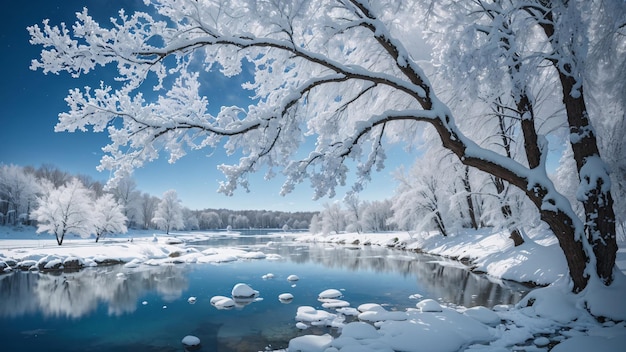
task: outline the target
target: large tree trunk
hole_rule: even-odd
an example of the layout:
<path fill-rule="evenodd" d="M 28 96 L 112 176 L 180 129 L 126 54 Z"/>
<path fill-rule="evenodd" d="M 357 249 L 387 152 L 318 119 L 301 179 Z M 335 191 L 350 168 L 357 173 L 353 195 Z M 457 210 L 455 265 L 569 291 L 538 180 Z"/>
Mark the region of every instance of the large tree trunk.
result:
<path fill-rule="evenodd" d="M 575 79 L 570 76 L 559 73 L 563 89 L 563 99 L 567 113 L 571 136 L 570 140 L 581 184 L 584 191 L 579 197 L 585 210 L 585 233 L 592 246 L 596 259 L 596 271 L 598 275 L 608 286 L 612 281 L 617 249 L 615 218 L 612 196 L 610 190 L 610 176 L 606 167 L 603 163 L 599 166 L 593 159 L 601 160 L 597 141 L 587 113 L 582 87 L 579 88 L 580 95 L 571 94 L 574 88 Z"/>
<path fill-rule="evenodd" d="M 588 240 L 592 246 L 596 261 L 596 273 L 608 286 L 612 281 L 617 249 L 615 225 L 615 214 L 613 208 L 613 201 L 610 189 L 610 175 L 601 158 L 595 133 L 590 121 L 584 97 L 582 78 L 577 75 L 577 68 L 565 59 L 559 60 L 560 56 L 566 57 L 567 55 L 555 38 L 555 19 L 553 11 L 549 10 L 544 14 L 545 21 L 538 20 L 537 22 L 551 42 L 557 55 L 551 61 L 558 73 L 561 84 L 563 100 L 566 110 L 567 118 L 570 129 L 570 141 L 577 167 L 581 188 L 578 193 L 578 198 L 582 202 L 585 212 L 584 230 Z M 548 2 L 547 7 L 551 9 L 552 4 Z M 575 65 L 578 61 L 570 60 Z"/>

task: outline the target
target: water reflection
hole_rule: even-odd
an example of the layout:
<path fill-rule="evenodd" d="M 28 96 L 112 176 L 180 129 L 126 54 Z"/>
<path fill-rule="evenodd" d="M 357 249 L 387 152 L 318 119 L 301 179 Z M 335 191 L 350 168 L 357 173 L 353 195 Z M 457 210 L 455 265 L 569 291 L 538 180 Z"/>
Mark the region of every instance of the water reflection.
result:
<path fill-rule="evenodd" d="M 338 276 L 346 278 L 358 276 L 362 283 L 356 290 L 368 291 L 370 273 L 398 275 L 415 280 L 417 292 L 394 292 L 394 285 L 384 288 L 389 295 L 406 297 L 412 293 L 419 293 L 443 302 L 468 306 L 483 305 L 489 307 L 498 304 L 512 304 L 518 302 L 528 290 L 523 285 L 494 283 L 482 276 L 474 274 L 465 269 L 436 263 L 439 258 L 421 254 L 373 246 L 366 246 L 356 250 L 340 246 L 296 243 L 289 239 L 271 238 L 260 236 L 244 236 L 235 239 L 221 238 L 193 245 L 200 247 L 217 246 L 216 242 L 233 243 L 265 252 L 279 254 L 285 260 L 277 262 L 264 261 L 265 268 L 269 270 L 297 270 L 299 264 L 315 263 L 318 272 L 311 278 L 318 285 L 325 285 L 325 273 L 330 269 L 341 272 Z M 118 266 L 86 269 L 73 273 L 52 274 L 48 273 L 18 272 L 0 276 L 0 302 L 11 302 L 0 306 L 0 317 L 15 317 L 39 313 L 47 317 L 59 317 L 76 318 L 92 313 L 105 304 L 108 316 L 117 316 L 135 312 L 141 297 L 150 293 L 155 293 L 167 302 L 178 300 L 189 287 L 190 272 L 194 266 L 186 265 L 169 265 L 156 267 L 144 266 L 133 269 Z M 223 273 L 228 273 L 229 266 L 225 264 Z"/>
<path fill-rule="evenodd" d="M 513 282 L 492 282 L 484 275 L 475 274 L 451 261 L 447 261 L 449 265 L 441 258 L 428 255 L 374 246 L 365 246 L 358 249 L 343 246 L 313 245 L 304 247 L 298 243 L 286 246 L 281 246 L 275 249 L 277 253 L 297 263 L 303 263 L 312 262 L 321 264 L 326 268 L 346 269 L 352 271 L 369 271 L 377 273 L 396 273 L 406 276 L 415 276 L 418 287 L 427 292 L 430 297 L 438 299 L 443 302 L 461 305 L 469 307 L 479 305 L 490 307 L 497 304 L 515 304 L 530 290 L 526 286 Z"/>
<path fill-rule="evenodd" d="M 2 276 L 0 282 L 0 301 L 12 303 L 0 305 L 0 317 L 13 317 L 29 314 L 40 313 L 47 317 L 57 317 L 78 318 L 96 310 L 101 302 L 106 304 L 109 315 L 115 316 L 134 312 L 137 306 L 138 298 L 150 291 L 156 292 L 166 301 L 171 301 L 179 298 L 188 286 L 187 266 L 164 266 L 130 270 L 120 266 L 103 268 L 85 269 L 78 272 L 57 274 L 25 272 L 17 272 Z"/>

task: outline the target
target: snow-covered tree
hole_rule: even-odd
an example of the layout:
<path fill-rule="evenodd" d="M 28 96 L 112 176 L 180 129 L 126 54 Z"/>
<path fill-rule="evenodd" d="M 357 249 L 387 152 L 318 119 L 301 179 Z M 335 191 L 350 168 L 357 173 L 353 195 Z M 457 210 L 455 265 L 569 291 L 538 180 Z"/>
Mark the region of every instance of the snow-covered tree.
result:
<path fill-rule="evenodd" d="M 353 193 L 350 193 L 344 197 L 344 203 L 346 207 L 346 211 L 347 231 L 360 233 L 363 229 L 362 222 L 364 221 L 362 213 L 363 213 L 363 203 L 359 200 L 358 195 Z"/>
<path fill-rule="evenodd" d="M 16 165 L 10 165 L 0 164 L 0 212 L 3 222 L 15 225 L 19 219 L 28 220 L 31 211 L 35 206 L 37 194 L 41 192 L 41 188 L 35 176 L 31 173 L 25 171 L 24 168 Z"/>
<path fill-rule="evenodd" d="M 78 179 L 72 178 L 68 183 L 50 191 L 38 198 L 38 207 L 32 212 L 31 217 L 37 221 L 37 233 L 41 233 L 46 232 L 55 236 L 59 246 L 62 244 L 66 234 L 73 234 L 88 238 L 93 232 L 94 228 L 94 210 L 92 196 L 89 190 L 86 189 Z"/>
<path fill-rule="evenodd" d="M 426 163 L 416 163 L 406 175 L 402 169 L 394 173 L 399 185 L 396 189 L 396 195 L 392 201 L 393 215 L 390 220 L 401 228 L 409 230 L 427 230 L 436 229 L 444 236 L 448 235 L 448 226 L 445 221 L 446 215 L 449 210 L 449 200 L 451 196 L 448 187 L 445 187 L 440 173 L 431 172 L 435 167 Z M 424 160 L 432 162 L 431 158 Z"/>
<path fill-rule="evenodd" d="M 236 165 L 219 165 L 226 178 L 219 191 L 231 195 L 237 187 L 248 188 L 247 173 L 266 169 L 269 178 L 281 167 L 286 177 L 282 192 L 287 193 L 308 177 L 312 182 L 316 197 L 334 196 L 336 187 L 345 183 L 348 171 L 346 160 L 356 159 L 356 191 L 371 177 L 371 169 L 384 167 L 386 140 L 414 141 L 417 122 L 431 124 L 444 145 L 465 164 L 500 178 L 524 191 L 557 237 L 568 263 L 574 293 L 583 290 L 591 277 L 610 285 L 615 261 L 615 225 L 608 169 L 600 156 L 583 89 L 588 53 L 606 40 L 609 48 L 623 48 L 626 5 L 621 1 L 584 0 L 570 1 L 416 1 L 311 0 L 266 2 L 238 1 L 152 0 L 147 11 L 129 15 L 122 11 L 112 22 L 101 26 L 84 9 L 70 31 L 66 26 L 30 26 L 31 43 L 44 46 L 40 60 L 33 60 L 32 68 L 54 73 L 65 71 L 76 77 L 91 72 L 97 65 L 118 65 L 114 85 L 71 90 L 67 99 L 69 111 L 61 114 L 56 130 L 108 130 L 112 143 L 105 147 L 100 169 L 114 169 L 114 182 L 167 150 L 171 162 L 183 157 L 188 149 L 225 147 L 228 153 L 243 152 Z M 414 40 L 431 23 L 441 47 L 435 46 L 437 61 L 446 55 L 467 58 L 456 68 L 470 72 L 489 66 L 499 68 L 477 77 L 493 84 L 508 81 L 522 125 L 527 164 L 480 146 L 457 126 L 454 113 L 440 99 L 416 59 L 425 51 Z M 545 78 L 548 68 L 565 107 L 580 183 L 579 200 L 584 204 L 585 217 L 578 217 L 565 197 L 556 191 L 545 170 L 547 140 L 537 132 L 533 98 L 523 83 Z M 244 65 L 254 71 L 254 77 L 243 87 L 252 91 L 253 101 L 234 106 L 223 106 L 216 114 L 208 111 L 207 77 L 218 71 L 229 78 L 242 72 Z M 621 60 L 603 60 L 603 71 L 624 72 Z M 431 16 L 426 25 L 417 20 L 422 14 L 443 16 Z M 314 145 L 314 151 L 299 150 Z"/>
<path fill-rule="evenodd" d="M 130 177 L 125 177 L 115 184 L 114 187 L 109 187 L 109 192 L 113 194 L 117 202 L 123 207 L 124 215 L 127 219 L 127 226 L 132 227 L 137 222 L 142 211 L 141 207 L 143 199 L 141 193 L 136 189 L 137 187 L 135 180 Z"/>
<path fill-rule="evenodd" d="M 314 214 L 311 219 L 309 226 L 309 232 L 313 234 L 317 234 L 321 232 L 322 231 L 322 227 L 320 219 L 318 214 Z"/>
<path fill-rule="evenodd" d="M 109 234 L 119 233 L 122 234 L 127 232 L 126 222 L 127 220 L 123 213 L 123 206 L 117 202 L 112 194 L 106 193 L 96 199 L 94 205 L 93 219 L 92 219 L 97 242 L 102 238 Z"/>
<path fill-rule="evenodd" d="M 320 212 L 319 217 L 321 225 L 322 232 L 328 234 L 333 232 L 337 234 L 345 230 L 346 224 L 346 214 L 341 207 L 341 204 L 337 201 L 330 203 L 325 203 L 323 206 L 323 210 Z"/>
<path fill-rule="evenodd" d="M 160 199 L 147 193 L 143 193 L 139 201 L 139 218 L 144 229 L 147 229 L 151 227 L 153 217 L 159 203 Z"/>
<path fill-rule="evenodd" d="M 183 228 L 189 230 L 198 230 L 199 228 L 199 220 L 195 213 L 196 212 L 194 212 L 188 208 L 184 207 L 182 210 L 183 221 L 184 223 Z"/>
<path fill-rule="evenodd" d="M 175 190 L 169 190 L 164 193 L 160 202 L 157 207 L 154 218 L 152 220 L 157 226 L 159 229 L 164 230 L 168 235 L 170 230 L 178 230 L 184 228 L 184 224 L 182 206 Z"/>
<path fill-rule="evenodd" d="M 219 214 L 213 211 L 208 211 L 210 212 L 202 212 L 199 219 L 200 223 L 200 228 L 203 229 L 217 229 L 222 228 L 221 218 L 220 220 Z"/>
<path fill-rule="evenodd" d="M 393 215 L 392 202 L 388 200 L 367 202 L 363 206 L 363 212 L 362 216 L 363 230 L 369 232 L 374 232 L 389 231 L 394 229 L 391 219 Z"/>

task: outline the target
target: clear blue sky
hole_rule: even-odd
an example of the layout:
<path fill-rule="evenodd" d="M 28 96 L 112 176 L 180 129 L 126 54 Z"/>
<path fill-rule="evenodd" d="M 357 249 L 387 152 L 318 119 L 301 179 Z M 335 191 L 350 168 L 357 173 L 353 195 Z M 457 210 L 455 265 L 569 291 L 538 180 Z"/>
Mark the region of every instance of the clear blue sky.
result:
<path fill-rule="evenodd" d="M 101 148 L 108 143 L 107 134 L 54 132 L 58 113 L 68 110 L 64 100 L 69 88 L 97 85 L 103 77 L 98 77 L 98 71 L 78 79 L 73 79 L 66 74 L 55 75 L 29 70 L 30 61 L 38 57 L 41 47 L 28 44 L 29 37 L 26 27 L 35 24 L 41 24 L 42 19 L 49 18 L 52 25 L 57 25 L 61 22 L 71 25 L 75 20 L 75 12 L 87 7 L 91 15 L 103 23 L 113 16 L 123 7 L 127 13 L 144 6 L 141 0 L 121 1 L 87 0 L 38 0 L 28 4 L 11 1 L 3 5 L 5 15 L 0 24 L 0 67 L 3 71 L 0 83 L 0 142 L 0 163 L 37 166 L 46 163 L 54 164 L 65 171 L 90 175 L 96 180 L 107 181 L 109 174 L 95 170 L 102 155 Z M 240 189 L 232 198 L 217 193 L 218 181 L 224 179 L 215 166 L 228 160 L 220 151 L 207 158 L 208 151 L 198 151 L 190 154 L 172 165 L 162 158 L 136 171 L 134 177 L 140 191 L 159 196 L 168 189 L 175 189 L 184 205 L 192 209 L 213 208 L 246 209 L 261 209 L 291 211 L 320 210 L 323 203 L 342 198 L 345 191 L 339 190 L 335 199 L 311 200 L 313 193 L 308 182 L 303 183 L 291 194 L 281 198 L 279 194 L 282 179 L 265 181 L 262 174 L 255 175 L 251 182 L 251 194 Z M 380 200 L 392 196 L 396 183 L 391 176 L 392 171 L 401 164 L 411 165 L 415 156 L 406 155 L 399 145 L 390 150 L 386 169 L 373 175 L 373 181 L 361 195 L 364 200 Z M 221 93 L 222 103 L 229 104 L 240 98 L 230 90 L 224 81 L 224 86 L 215 91 Z"/>

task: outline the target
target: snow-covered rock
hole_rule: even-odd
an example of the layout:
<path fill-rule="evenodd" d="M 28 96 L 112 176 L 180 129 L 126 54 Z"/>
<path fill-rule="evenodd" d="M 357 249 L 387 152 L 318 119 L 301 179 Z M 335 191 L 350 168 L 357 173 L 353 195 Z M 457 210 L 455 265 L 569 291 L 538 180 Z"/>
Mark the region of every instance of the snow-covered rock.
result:
<path fill-rule="evenodd" d="M 416 307 L 422 312 L 441 312 L 442 308 L 440 304 L 434 300 L 432 299 L 424 299 L 416 304 Z"/>
<path fill-rule="evenodd" d="M 329 299 L 336 299 L 342 297 L 343 295 L 339 290 L 335 289 L 329 289 L 322 291 L 318 296 L 318 300 L 323 301 Z"/>
<path fill-rule="evenodd" d="M 267 273 L 262 276 L 262 279 L 266 280 L 269 279 L 273 279 L 275 277 L 273 273 Z"/>
<path fill-rule="evenodd" d="M 266 257 L 265 253 L 258 251 L 254 251 L 252 252 L 248 252 L 242 255 L 241 258 L 246 259 L 262 259 L 266 258 Z"/>
<path fill-rule="evenodd" d="M 210 303 L 215 307 L 218 309 L 230 309 L 236 306 L 235 301 L 231 298 L 223 296 L 215 296 L 211 298 Z"/>
<path fill-rule="evenodd" d="M 327 309 L 336 308 L 341 308 L 350 306 L 350 303 L 344 300 L 334 299 L 326 299 L 322 301 L 324 302 L 321 306 Z"/>
<path fill-rule="evenodd" d="M 189 351 L 200 349 L 201 345 L 200 339 L 198 337 L 191 335 L 186 335 L 181 341 L 181 342 L 184 346 L 186 350 L 191 350 Z"/>
<path fill-rule="evenodd" d="M 299 279 L 300 278 L 296 275 L 292 274 L 293 275 L 289 275 L 287 279 L 289 281 L 298 281 Z"/>
<path fill-rule="evenodd" d="M 324 352 L 330 345 L 333 339 L 329 334 L 325 334 L 320 336 L 310 335 L 301 336 L 290 340 L 287 351 L 290 352 Z"/>
<path fill-rule="evenodd" d="M 283 293 L 278 296 L 280 302 L 285 303 L 289 303 L 293 300 L 294 296 L 290 293 Z"/>
<path fill-rule="evenodd" d="M 258 291 L 254 290 L 248 285 L 244 283 L 237 283 L 233 288 L 231 292 L 232 297 L 235 299 L 247 299 L 256 297 L 259 293 Z"/>
<path fill-rule="evenodd" d="M 197 300 L 197 298 L 193 296 L 192 296 L 190 297 L 189 297 L 187 301 L 188 301 L 189 304 L 195 304 Z"/>
<path fill-rule="evenodd" d="M 180 239 L 176 238 L 169 238 L 167 239 L 166 239 L 165 243 L 169 245 L 182 244 L 184 243 L 184 241 Z"/>
<path fill-rule="evenodd" d="M 295 319 L 302 322 L 318 322 L 323 323 L 327 325 L 330 325 L 332 321 L 336 318 L 336 315 L 322 310 L 317 310 L 313 307 L 309 306 L 302 306 L 298 307 Z"/>

